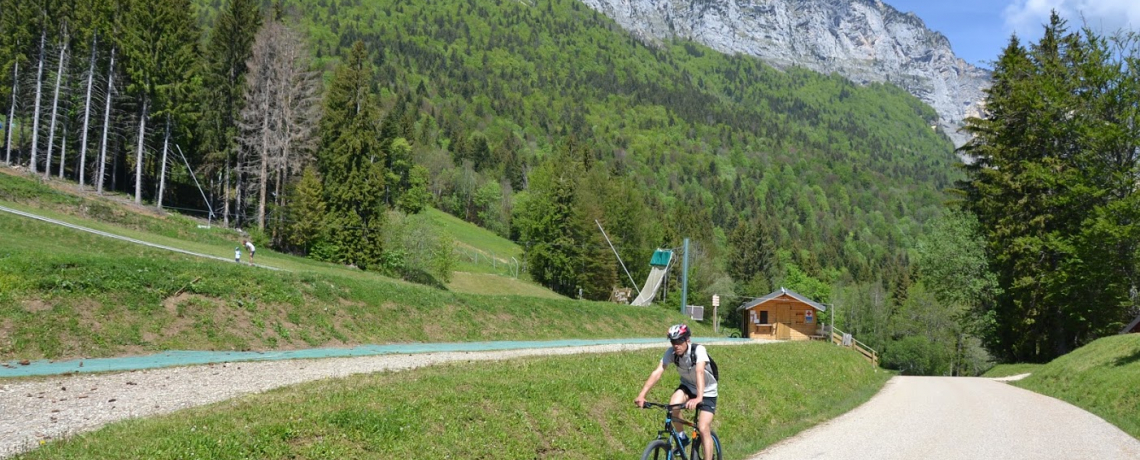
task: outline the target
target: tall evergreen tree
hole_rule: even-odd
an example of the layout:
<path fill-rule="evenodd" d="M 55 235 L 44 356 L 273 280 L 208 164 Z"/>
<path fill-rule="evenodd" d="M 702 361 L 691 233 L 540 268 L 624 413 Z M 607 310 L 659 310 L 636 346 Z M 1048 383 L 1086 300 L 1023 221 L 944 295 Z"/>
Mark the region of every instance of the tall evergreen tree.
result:
<path fill-rule="evenodd" d="M 986 234 L 987 255 L 1002 290 L 988 314 L 995 327 L 985 338 L 988 348 L 1004 360 L 1044 362 L 1118 329 L 1131 302 L 1129 292 L 1137 283 L 1137 243 L 1140 232 L 1135 180 L 1140 149 L 1140 130 L 1135 101 L 1138 72 L 1125 62 L 1136 62 L 1135 47 L 1111 48 L 1108 41 L 1089 32 L 1069 33 L 1064 20 L 1054 13 L 1040 41 L 1027 50 L 1014 38 L 1001 56 L 994 71 L 994 86 L 987 92 L 987 117 L 969 120 L 967 130 L 976 136 L 964 149 L 977 160 L 967 168 L 968 180 L 961 184 L 967 208 L 976 214 Z"/>
<path fill-rule="evenodd" d="M 225 224 L 229 224 L 230 214 L 230 185 L 237 154 L 236 138 L 238 134 L 236 124 L 243 102 L 242 93 L 245 88 L 244 77 L 248 70 L 246 63 L 251 56 L 254 39 L 261 26 L 260 2 L 256 0 L 230 0 L 217 17 L 205 48 L 205 68 L 203 74 L 204 82 L 200 96 L 202 107 L 202 116 L 199 120 L 198 131 L 201 138 L 200 148 L 205 156 L 205 164 L 208 170 L 221 171 L 225 179 L 222 185 L 225 198 Z"/>
<path fill-rule="evenodd" d="M 315 166 L 309 166 L 304 169 L 300 178 L 294 186 L 289 188 L 289 201 L 290 205 L 286 208 L 288 217 L 285 221 L 286 228 L 282 230 L 286 247 L 298 249 L 305 254 L 309 253 L 314 244 L 319 244 L 326 228 L 324 224 L 326 213 L 323 185 Z"/>
<path fill-rule="evenodd" d="M 140 104 L 138 133 L 134 163 L 135 171 L 135 203 L 141 203 L 144 174 L 144 163 L 145 137 L 147 121 L 152 115 L 164 118 L 184 113 L 188 108 L 182 105 L 185 101 L 188 87 L 192 80 L 192 71 L 197 62 L 197 45 L 200 35 L 189 0 L 173 0 L 155 3 L 143 0 L 130 0 L 125 3 L 125 12 L 120 29 L 126 72 L 130 79 L 129 89 L 138 99 Z"/>
<path fill-rule="evenodd" d="M 771 286 L 770 279 L 775 263 L 775 253 L 771 235 L 761 218 L 750 220 L 740 219 L 736 227 L 729 236 L 726 272 L 736 281 L 739 292 L 747 293 L 755 296 L 764 295 Z"/>
<path fill-rule="evenodd" d="M 583 173 L 581 165 L 574 157 L 574 143 L 568 142 L 561 147 L 558 155 L 543 164 L 534 172 L 530 197 L 522 203 L 518 224 L 521 236 L 527 247 L 525 256 L 528 264 L 528 270 L 536 281 L 561 294 L 576 297 L 582 281 L 581 260 L 587 242 L 581 224 L 583 217 L 577 198 L 579 180 Z"/>
<path fill-rule="evenodd" d="M 355 265 L 363 269 L 377 269 L 382 261 L 383 251 L 383 236 L 386 208 L 384 199 L 385 171 L 385 160 L 378 129 L 380 114 L 372 84 L 373 70 L 364 43 L 357 40 L 343 64 L 336 69 L 325 98 L 325 111 L 320 123 L 321 145 L 317 154 L 317 163 L 324 181 L 329 243 L 337 248 L 335 259 L 342 263 Z"/>

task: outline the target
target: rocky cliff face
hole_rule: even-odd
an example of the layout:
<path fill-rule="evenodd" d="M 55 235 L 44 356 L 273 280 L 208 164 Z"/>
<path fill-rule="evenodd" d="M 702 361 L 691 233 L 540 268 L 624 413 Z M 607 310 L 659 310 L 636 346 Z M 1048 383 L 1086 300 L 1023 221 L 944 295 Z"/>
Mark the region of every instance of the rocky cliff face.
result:
<path fill-rule="evenodd" d="M 960 146 L 967 140 L 967 136 L 956 132 L 965 117 L 978 115 L 990 74 L 956 57 L 945 36 L 926 28 L 922 20 L 911 13 L 902 13 L 879 0 L 581 0 L 588 6 L 608 16 L 644 40 L 690 39 L 724 53 L 741 53 L 758 57 L 779 68 L 801 66 L 825 73 L 836 72 L 857 83 L 888 82 L 896 84 L 927 103 L 939 113 L 943 130 Z"/>

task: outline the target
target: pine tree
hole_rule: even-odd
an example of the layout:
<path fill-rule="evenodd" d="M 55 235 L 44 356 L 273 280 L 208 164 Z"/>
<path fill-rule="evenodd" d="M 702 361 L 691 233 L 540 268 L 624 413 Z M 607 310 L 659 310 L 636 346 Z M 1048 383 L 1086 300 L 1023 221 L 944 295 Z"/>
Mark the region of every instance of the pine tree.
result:
<path fill-rule="evenodd" d="M 774 246 L 770 232 L 760 218 L 750 220 L 741 219 L 730 235 L 728 241 L 729 245 L 727 267 L 727 274 L 735 280 L 743 292 L 748 292 L 755 295 L 763 295 L 770 286 L 769 278 L 773 269 L 775 258 Z"/>
<path fill-rule="evenodd" d="M 256 0 L 230 0 L 217 17 L 206 46 L 203 78 L 204 82 L 199 97 L 202 109 L 202 116 L 199 120 L 198 131 L 202 138 L 201 149 L 205 156 L 205 167 L 211 171 L 223 171 L 227 179 L 221 184 L 225 198 L 224 220 L 228 226 L 231 213 L 230 180 L 237 153 L 237 132 L 236 123 L 242 106 L 242 93 L 245 88 L 244 78 L 248 70 L 246 64 L 251 55 L 254 39 L 261 26 L 260 2 Z"/>
<path fill-rule="evenodd" d="M 385 160 L 378 133 L 379 111 L 372 86 L 373 71 L 363 42 L 357 41 L 345 62 L 337 68 L 325 98 L 325 112 L 320 123 L 321 146 L 317 154 L 317 162 L 324 180 L 329 242 L 340 249 L 335 260 L 365 269 L 378 269 L 383 255 L 383 234 L 386 208 L 384 200 Z"/>
<path fill-rule="evenodd" d="M 969 120 L 967 130 L 976 136 L 965 148 L 977 160 L 967 168 L 968 180 L 961 185 L 966 207 L 976 215 L 986 233 L 988 259 L 1002 290 L 985 314 L 993 329 L 984 339 L 992 352 L 1006 360 L 1045 362 L 1102 335 L 1115 332 L 1131 303 L 1129 290 L 1137 285 L 1136 242 L 1140 233 L 1134 180 L 1140 147 L 1136 104 L 1121 102 L 1135 99 L 1138 75 L 1130 64 L 1135 48 L 1110 49 L 1109 42 L 1088 32 L 1068 33 L 1065 22 L 1054 13 L 1040 41 L 1026 50 L 1015 38 L 1004 51 L 994 71 L 994 86 L 987 92 L 987 118 Z"/>
<path fill-rule="evenodd" d="M 126 72 L 130 79 L 129 90 L 139 99 L 141 107 L 135 158 L 135 203 L 141 203 L 144 174 L 144 148 L 147 120 L 152 116 L 162 117 L 183 115 L 188 109 L 184 106 L 191 81 L 191 72 L 197 61 L 197 44 L 200 36 L 189 0 L 173 0 L 155 3 L 143 0 L 131 0 L 126 2 L 125 11 L 120 28 Z"/>
<path fill-rule="evenodd" d="M 324 192 L 322 183 L 315 166 L 309 166 L 304 169 L 300 179 L 295 186 L 290 189 L 287 211 L 286 227 L 283 232 L 287 246 L 300 249 L 303 253 L 308 254 L 313 245 L 319 242 L 323 236 L 325 231 L 326 206 L 324 200 Z"/>

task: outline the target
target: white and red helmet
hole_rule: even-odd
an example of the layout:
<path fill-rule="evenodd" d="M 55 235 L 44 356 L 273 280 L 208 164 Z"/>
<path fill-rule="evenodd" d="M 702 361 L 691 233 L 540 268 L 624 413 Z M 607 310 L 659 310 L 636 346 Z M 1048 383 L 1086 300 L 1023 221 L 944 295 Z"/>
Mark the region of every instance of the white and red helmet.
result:
<path fill-rule="evenodd" d="M 684 341 L 689 339 L 691 335 L 690 329 L 684 324 L 677 324 L 670 327 L 667 333 L 667 337 L 671 342 L 678 341 Z"/>

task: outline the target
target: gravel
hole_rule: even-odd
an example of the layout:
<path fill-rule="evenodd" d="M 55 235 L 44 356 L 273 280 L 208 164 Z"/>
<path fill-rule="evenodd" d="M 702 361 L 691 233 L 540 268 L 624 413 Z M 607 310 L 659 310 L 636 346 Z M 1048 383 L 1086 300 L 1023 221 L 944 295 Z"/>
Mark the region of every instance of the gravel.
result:
<path fill-rule="evenodd" d="M 83 374 L 0 382 L 0 459 L 38 447 L 43 442 L 94 429 L 119 420 L 152 416 L 308 381 L 383 371 L 398 371 L 454 361 L 502 360 L 526 356 L 613 352 L 666 347 L 666 344 L 614 344 L 575 347 L 526 349 L 485 352 L 453 352 L 322 359 L 232 363 L 159 369 L 108 374 Z"/>
<path fill-rule="evenodd" d="M 852 411 L 768 448 L 748 460 L 827 459 L 967 459 L 988 458 L 1045 460 L 1079 458 L 1118 459 L 1140 459 L 1140 442 L 1102 419 L 1065 402 L 986 378 L 895 377 L 870 401 Z M 105 374 L 83 374 L 0 382 L 0 459 L 36 448 L 43 442 L 94 429 L 115 421 L 152 416 L 308 381 L 349 376 L 353 374 L 405 370 L 447 362 L 502 360 L 527 356 L 614 352 L 664 347 L 660 344 L 621 344 L 479 352 L 452 352 L 302 360 L 230 363 Z"/>

